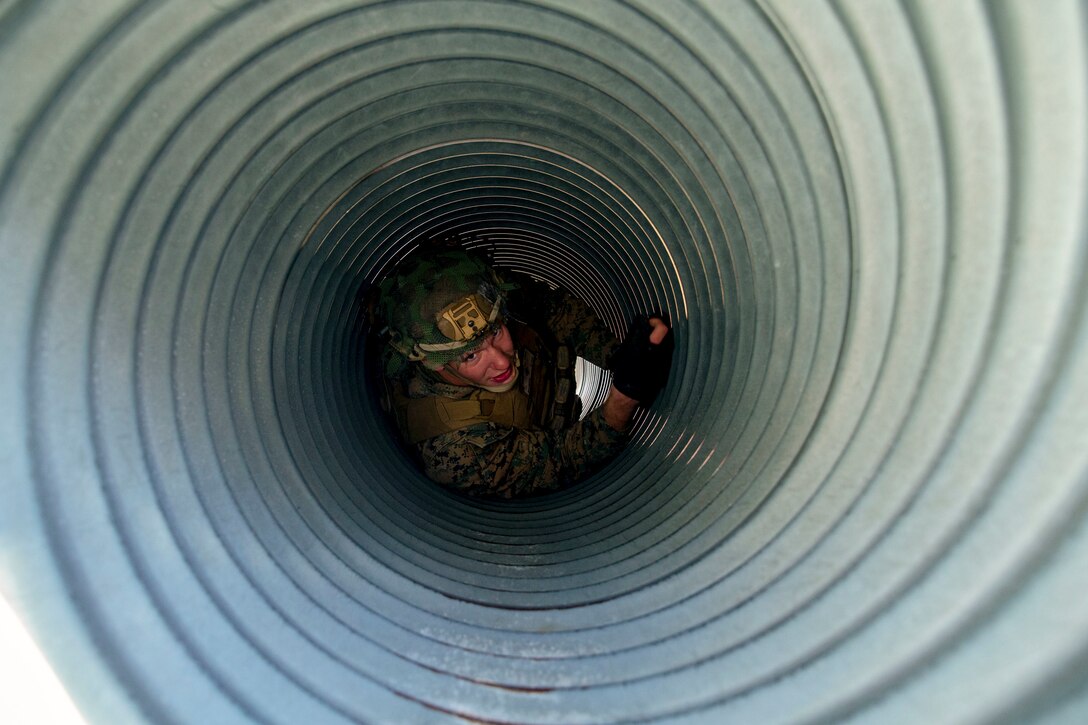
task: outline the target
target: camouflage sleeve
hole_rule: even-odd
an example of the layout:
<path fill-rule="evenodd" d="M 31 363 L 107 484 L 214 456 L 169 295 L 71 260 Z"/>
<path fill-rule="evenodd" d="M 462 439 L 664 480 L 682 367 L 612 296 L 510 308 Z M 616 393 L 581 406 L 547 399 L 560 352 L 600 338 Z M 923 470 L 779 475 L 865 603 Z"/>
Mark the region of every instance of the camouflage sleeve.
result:
<path fill-rule="evenodd" d="M 435 481 L 470 495 L 509 498 L 562 488 L 576 482 L 620 452 L 626 443 L 627 435 L 608 426 L 599 409 L 574 426 L 560 431 L 536 431 L 508 428 L 489 423 L 474 426 L 432 438 L 419 444 L 425 473 Z"/>
<path fill-rule="evenodd" d="M 601 367 L 607 368 L 607 360 L 620 342 L 613 333 L 583 300 L 560 289 L 552 290 L 543 284 L 522 280 L 521 285 L 528 304 L 554 337 L 557 343 L 569 345 L 576 354 Z"/>
<path fill-rule="evenodd" d="M 557 339 L 562 343 L 569 344 L 576 354 L 603 368 L 607 368 L 607 361 L 611 354 L 619 345 L 619 341 L 583 300 L 568 294 L 558 293 L 558 299 L 549 316 L 548 325 Z"/>

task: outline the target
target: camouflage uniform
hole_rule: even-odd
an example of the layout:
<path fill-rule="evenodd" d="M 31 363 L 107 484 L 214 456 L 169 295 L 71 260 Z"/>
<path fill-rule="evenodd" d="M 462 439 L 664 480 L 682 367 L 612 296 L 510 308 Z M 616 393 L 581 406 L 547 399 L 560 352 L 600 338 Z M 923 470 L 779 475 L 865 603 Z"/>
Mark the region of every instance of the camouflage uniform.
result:
<path fill-rule="evenodd" d="M 577 412 L 558 430 L 552 430 L 551 421 L 539 419 L 514 426 L 486 419 L 418 441 L 408 440 L 417 453 L 424 471 L 434 481 L 470 495 L 509 498 L 558 489 L 576 482 L 619 453 L 627 442 L 627 434 L 609 427 L 598 408 L 579 422 Z M 509 308 L 502 311 L 509 327 L 527 326 L 539 335 L 545 352 L 541 355 L 526 355 L 530 361 L 522 367 L 519 384 L 523 389 L 535 381 L 555 387 L 554 374 L 550 368 L 558 345 L 568 345 L 574 353 L 602 367 L 619 342 L 583 301 L 561 291 L 552 291 L 542 284 L 519 278 L 515 284 L 500 283 L 509 294 Z M 447 383 L 425 365 L 411 365 L 397 373 L 396 358 L 404 356 L 394 349 L 387 360 L 393 359 L 390 383 L 409 399 L 467 400 L 480 393 L 477 388 Z M 402 420 L 401 434 L 409 437 Z"/>

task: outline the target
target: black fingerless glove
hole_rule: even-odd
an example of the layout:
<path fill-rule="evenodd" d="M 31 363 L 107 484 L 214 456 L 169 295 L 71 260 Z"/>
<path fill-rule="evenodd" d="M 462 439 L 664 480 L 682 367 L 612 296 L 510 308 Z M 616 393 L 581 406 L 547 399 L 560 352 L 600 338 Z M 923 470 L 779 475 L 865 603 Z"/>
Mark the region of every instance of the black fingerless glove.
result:
<path fill-rule="evenodd" d="M 650 335 L 653 329 L 646 315 L 634 318 L 626 337 L 610 358 L 609 365 L 614 377 L 613 384 L 618 390 L 641 403 L 650 404 L 666 383 L 670 369 L 673 349 L 673 338 L 671 329 L 661 343 L 655 345 L 650 342 Z"/>

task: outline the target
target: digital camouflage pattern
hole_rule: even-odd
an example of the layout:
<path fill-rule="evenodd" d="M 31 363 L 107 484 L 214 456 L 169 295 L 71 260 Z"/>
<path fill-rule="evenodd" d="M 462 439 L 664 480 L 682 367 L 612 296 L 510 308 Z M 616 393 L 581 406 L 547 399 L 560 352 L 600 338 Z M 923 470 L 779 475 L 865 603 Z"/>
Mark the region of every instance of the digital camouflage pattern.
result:
<path fill-rule="evenodd" d="M 431 479 L 468 495 L 511 498 L 559 489 L 577 482 L 619 453 L 627 443 L 627 433 L 609 427 L 599 409 L 561 430 L 513 428 L 492 423 L 477 424 L 425 440 L 415 446 L 423 469 Z M 517 278 L 509 295 L 509 316 L 533 327 L 550 347 L 566 343 L 580 356 L 603 367 L 619 341 L 582 300 L 526 278 Z M 448 384 L 424 366 L 412 365 L 404 373 L 408 397 L 438 396 L 460 400 L 471 395 L 473 388 Z M 523 368 L 520 374 L 527 380 L 542 375 L 553 381 L 552 370 Z"/>
<path fill-rule="evenodd" d="M 410 258 L 382 283 L 379 314 L 386 324 L 385 333 L 388 349 L 386 374 L 395 374 L 411 362 L 418 362 L 435 369 L 481 346 L 488 333 L 502 324 L 505 311 L 506 286 L 482 258 L 459 249 L 434 249 Z"/>
<path fill-rule="evenodd" d="M 479 424 L 434 437 L 417 445 L 424 471 L 432 480 L 469 495 L 505 498 L 519 497 L 563 488 L 579 481 L 620 452 L 626 444 L 626 434 L 609 427 L 598 410 L 560 431 L 511 428 L 492 423 Z M 439 382 L 433 389 L 437 392 L 455 392 L 441 388 L 456 388 Z M 539 370 L 534 374 L 548 374 Z"/>

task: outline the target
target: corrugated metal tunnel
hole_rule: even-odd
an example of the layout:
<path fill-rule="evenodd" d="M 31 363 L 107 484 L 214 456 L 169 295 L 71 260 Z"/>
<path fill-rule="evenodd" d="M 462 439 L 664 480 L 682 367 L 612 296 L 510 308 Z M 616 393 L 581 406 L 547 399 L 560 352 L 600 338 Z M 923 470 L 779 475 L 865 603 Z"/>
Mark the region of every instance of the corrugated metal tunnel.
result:
<path fill-rule="evenodd" d="M 1081 2 L 691 2 L 445 1 L 268 3 L 98 0 L 92 3 L 17 2 L 0 5 L 0 290 L 0 432 L 4 487 L 0 523 L 1 584 L 90 722 L 631 722 L 1082 722 L 1088 713 L 1088 352 L 1086 316 L 1086 18 Z M 572 289 L 619 331 L 630 314 L 658 305 L 674 320 L 678 346 L 671 381 L 653 409 L 640 417 L 634 445 L 602 473 L 570 491 L 510 504 L 468 502 L 428 484 L 400 454 L 367 387 L 359 296 L 423 235 L 456 235 L 511 267 Z"/>

